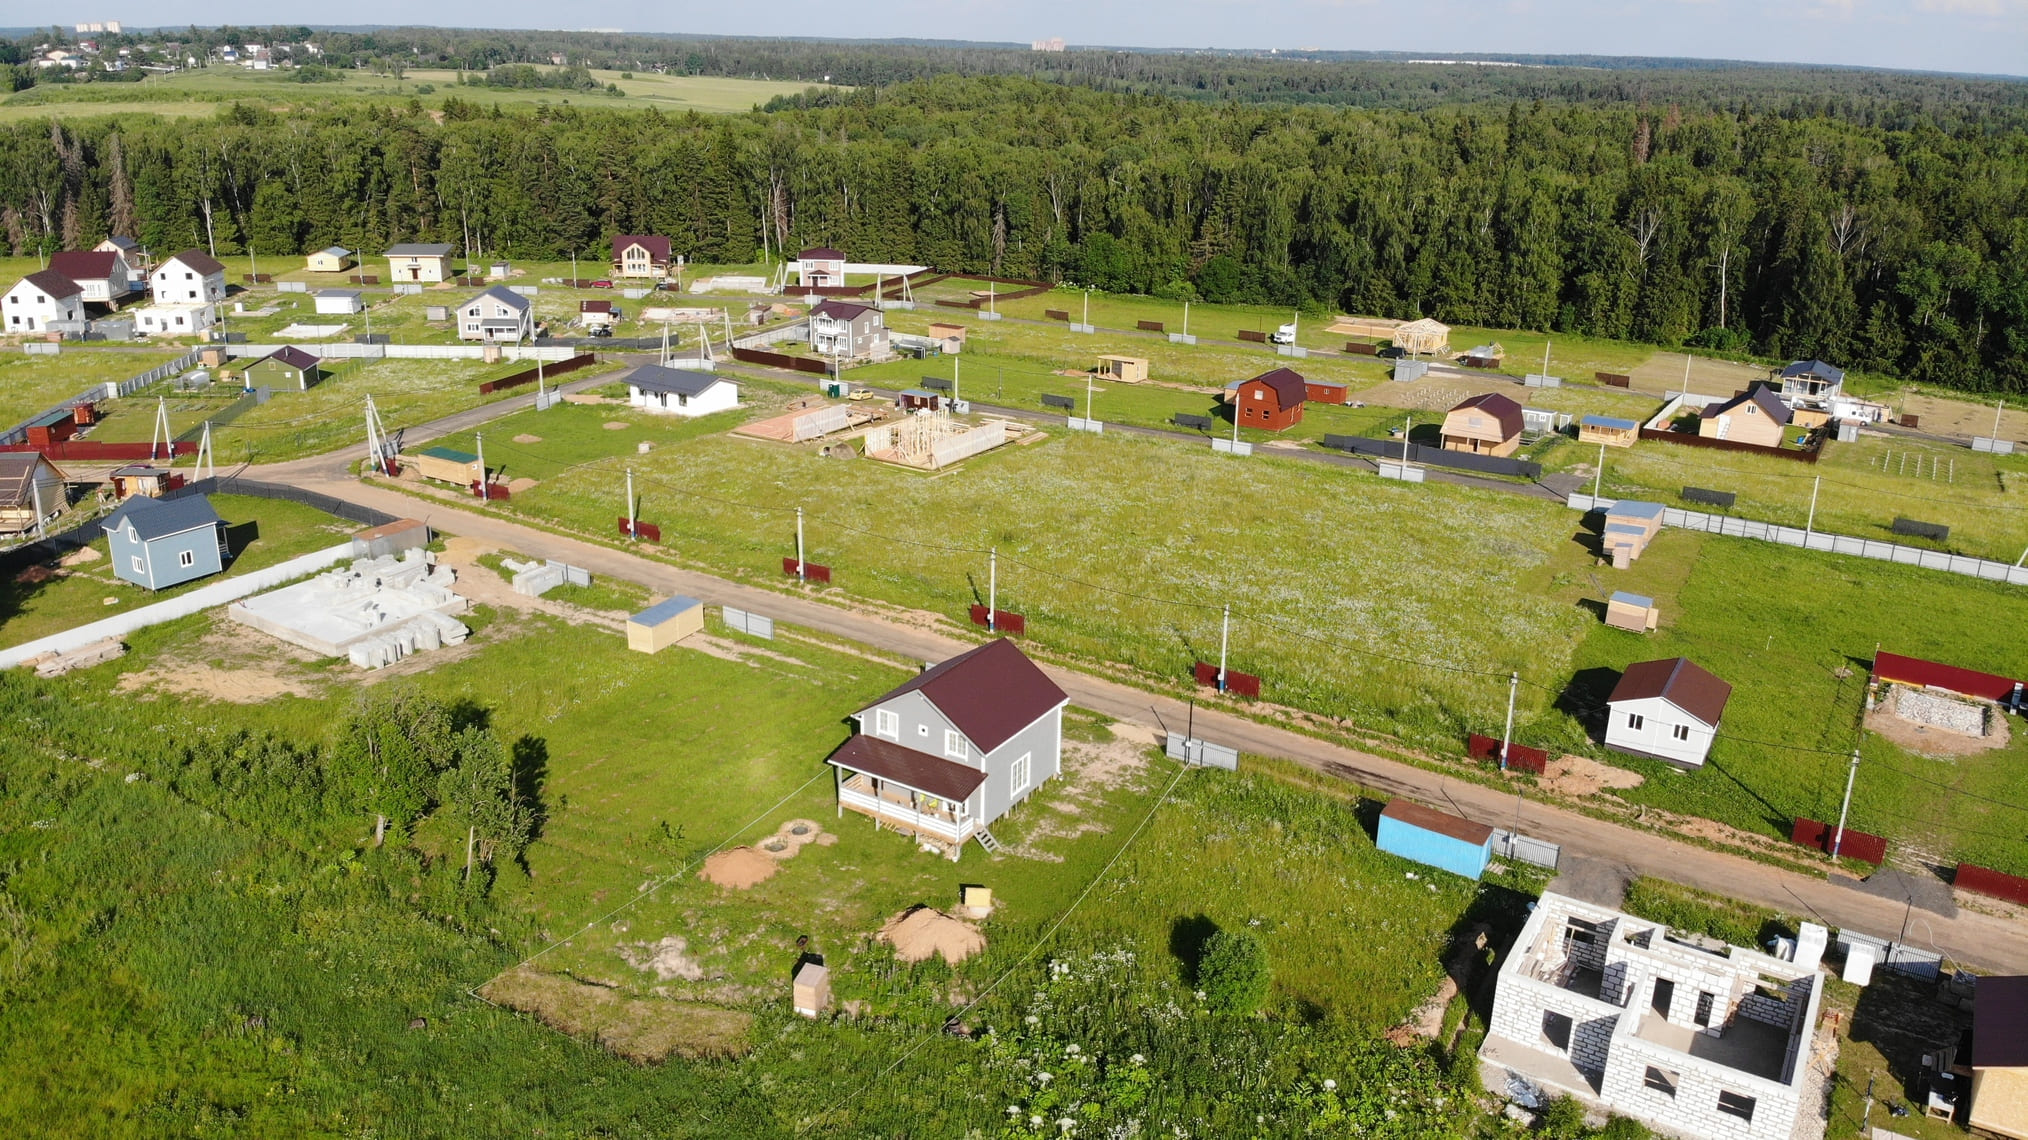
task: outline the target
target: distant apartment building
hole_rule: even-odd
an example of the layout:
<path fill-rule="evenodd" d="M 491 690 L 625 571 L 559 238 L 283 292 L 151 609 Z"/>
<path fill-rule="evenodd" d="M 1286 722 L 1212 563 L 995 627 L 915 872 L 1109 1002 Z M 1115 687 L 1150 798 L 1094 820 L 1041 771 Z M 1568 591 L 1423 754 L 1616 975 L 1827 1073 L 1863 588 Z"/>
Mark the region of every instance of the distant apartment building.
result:
<path fill-rule="evenodd" d="M 1043 52 L 1064 52 L 1066 48 L 1066 41 L 1061 37 L 1051 37 L 1053 38 L 1034 40 L 1031 45 L 1032 51 Z"/>

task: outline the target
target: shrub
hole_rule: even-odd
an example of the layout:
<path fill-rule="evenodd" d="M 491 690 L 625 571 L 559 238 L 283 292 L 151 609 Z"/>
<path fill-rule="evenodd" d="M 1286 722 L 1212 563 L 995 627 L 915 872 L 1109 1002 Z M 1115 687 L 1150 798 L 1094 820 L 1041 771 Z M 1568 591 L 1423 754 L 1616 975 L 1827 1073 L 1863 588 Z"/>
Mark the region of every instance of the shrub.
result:
<path fill-rule="evenodd" d="M 1267 998 L 1271 980 L 1271 973 L 1263 944 L 1251 932 L 1219 930 L 1204 941 L 1198 968 L 1198 984 L 1207 1004 L 1214 1012 L 1237 1016 L 1251 1015 L 1258 1012 Z"/>

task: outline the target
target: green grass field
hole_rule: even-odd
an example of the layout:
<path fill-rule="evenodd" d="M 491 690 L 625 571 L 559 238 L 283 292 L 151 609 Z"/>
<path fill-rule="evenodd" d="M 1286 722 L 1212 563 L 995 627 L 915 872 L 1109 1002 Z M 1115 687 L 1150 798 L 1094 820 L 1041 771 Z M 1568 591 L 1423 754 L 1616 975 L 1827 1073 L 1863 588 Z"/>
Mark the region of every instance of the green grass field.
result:
<path fill-rule="evenodd" d="M 78 395 L 93 384 L 125 380 L 174 358 L 175 353 L 81 348 L 66 345 L 59 356 L 31 356 L 13 351 L 0 352 L 0 428 Z"/>
<path fill-rule="evenodd" d="M 0 646 L 12 646 L 167 599 L 218 580 L 210 577 L 155 592 L 118 579 L 104 557 L 69 568 L 62 577 L 42 584 L 26 583 L 9 578 L 0 583 Z M 341 542 L 358 527 L 308 507 L 285 501 L 218 494 L 211 501 L 227 524 L 235 557 L 226 570 L 227 577 L 267 567 Z M 91 545 L 103 557 L 107 543 L 102 538 Z"/>
<path fill-rule="evenodd" d="M 599 83 L 616 83 L 625 94 L 617 99 L 604 93 L 460 86 L 454 71 L 411 70 L 401 79 L 365 72 L 345 71 L 337 83 L 297 83 L 289 71 L 259 72 L 221 65 L 146 78 L 140 82 L 38 86 L 0 100 L 0 122 L 51 117 L 140 114 L 175 116 L 209 115 L 217 105 L 238 100 L 258 100 L 267 106 L 308 105 L 340 100 L 404 103 L 416 97 L 433 106 L 449 96 L 484 106 L 529 107 L 544 103 L 714 113 L 744 112 L 779 95 L 801 93 L 811 85 L 714 77 L 639 74 L 624 80 L 618 72 L 592 72 Z"/>

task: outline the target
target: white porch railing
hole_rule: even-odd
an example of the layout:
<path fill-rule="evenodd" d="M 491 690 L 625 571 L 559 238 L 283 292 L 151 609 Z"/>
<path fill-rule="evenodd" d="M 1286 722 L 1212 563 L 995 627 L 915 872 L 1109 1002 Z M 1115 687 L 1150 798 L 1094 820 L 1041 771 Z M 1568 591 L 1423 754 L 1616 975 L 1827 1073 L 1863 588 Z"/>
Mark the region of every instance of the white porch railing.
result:
<path fill-rule="evenodd" d="M 846 786 L 839 788 L 840 804 L 845 807 L 954 844 L 961 844 L 968 840 L 978 828 L 975 820 L 953 821 Z"/>

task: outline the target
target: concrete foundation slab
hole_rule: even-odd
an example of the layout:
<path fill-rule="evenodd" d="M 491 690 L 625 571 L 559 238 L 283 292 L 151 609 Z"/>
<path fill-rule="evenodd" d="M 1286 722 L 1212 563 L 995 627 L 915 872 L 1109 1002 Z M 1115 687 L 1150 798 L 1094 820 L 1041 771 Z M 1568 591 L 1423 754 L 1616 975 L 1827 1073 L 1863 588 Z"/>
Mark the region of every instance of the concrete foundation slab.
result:
<path fill-rule="evenodd" d="M 449 568 L 436 566 L 432 555 L 413 549 L 400 559 L 391 556 L 356 560 L 349 567 L 236 603 L 227 612 L 236 621 L 324 656 L 344 656 L 363 668 L 378 668 L 414 652 L 462 642 L 470 630 L 451 615 L 467 612 L 470 602 L 452 591 L 455 575 Z"/>

